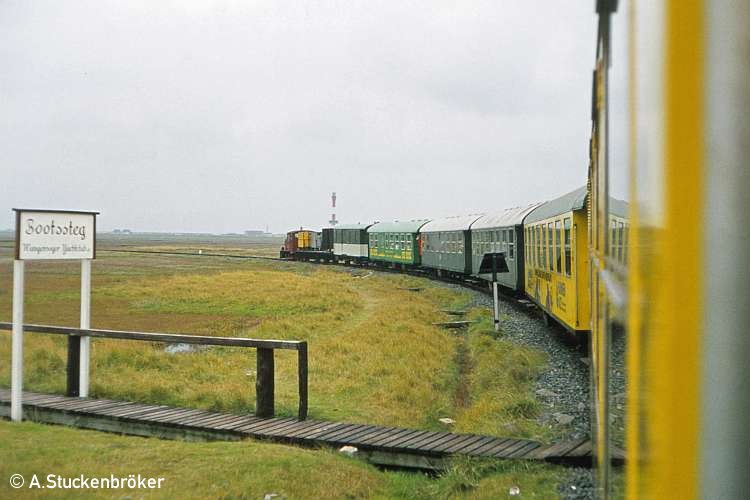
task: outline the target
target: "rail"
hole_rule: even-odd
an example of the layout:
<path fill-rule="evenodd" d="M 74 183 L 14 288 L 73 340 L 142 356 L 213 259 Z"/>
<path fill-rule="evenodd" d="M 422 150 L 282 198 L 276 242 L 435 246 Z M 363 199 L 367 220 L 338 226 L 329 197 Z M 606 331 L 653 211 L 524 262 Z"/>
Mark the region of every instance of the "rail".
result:
<path fill-rule="evenodd" d="M 67 371 L 67 396 L 77 396 L 79 389 L 78 384 L 79 362 L 78 351 L 75 347 L 82 336 L 103 338 L 142 341 L 253 348 L 257 349 L 256 417 L 274 417 L 274 349 L 296 350 L 298 354 L 298 372 L 299 396 L 298 419 L 306 420 L 308 407 L 308 354 L 306 341 L 269 340 L 245 338 L 201 336 L 185 334 L 151 333 L 144 332 L 78 328 L 46 325 L 24 324 L 23 329 L 26 332 L 67 335 L 72 342 L 69 343 Z M 0 330 L 11 330 L 13 324 L 9 322 L 0 322 Z"/>

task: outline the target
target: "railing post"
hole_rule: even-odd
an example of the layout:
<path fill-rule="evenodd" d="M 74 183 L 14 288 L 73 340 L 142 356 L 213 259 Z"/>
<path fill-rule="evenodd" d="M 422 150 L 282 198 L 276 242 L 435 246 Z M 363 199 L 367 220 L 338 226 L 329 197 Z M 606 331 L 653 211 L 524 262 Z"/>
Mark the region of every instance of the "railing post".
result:
<path fill-rule="evenodd" d="M 66 395 L 70 397 L 78 397 L 80 393 L 80 345 L 81 337 L 77 335 L 68 335 L 67 369 L 67 382 Z"/>
<path fill-rule="evenodd" d="M 274 416 L 274 350 L 270 348 L 257 348 L 257 355 L 256 402 L 256 417 L 270 418 Z"/>
<path fill-rule="evenodd" d="M 308 361 L 307 342 L 301 342 L 298 349 L 298 372 L 299 394 L 299 407 L 298 416 L 299 420 L 306 420 L 308 409 Z"/>

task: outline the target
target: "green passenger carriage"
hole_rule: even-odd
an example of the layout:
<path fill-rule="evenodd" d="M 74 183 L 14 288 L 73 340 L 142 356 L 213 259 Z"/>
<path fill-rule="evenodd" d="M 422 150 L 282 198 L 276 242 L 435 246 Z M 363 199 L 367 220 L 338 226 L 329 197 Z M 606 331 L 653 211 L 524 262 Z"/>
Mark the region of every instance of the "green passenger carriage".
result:
<path fill-rule="evenodd" d="M 394 263 L 406 265 L 419 265 L 421 261 L 421 254 L 419 230 L 429 220 L 412 220 L 412 221 L 376 223 L 368 229 L 369 241 L 369 260 L 376 261 Z"/>

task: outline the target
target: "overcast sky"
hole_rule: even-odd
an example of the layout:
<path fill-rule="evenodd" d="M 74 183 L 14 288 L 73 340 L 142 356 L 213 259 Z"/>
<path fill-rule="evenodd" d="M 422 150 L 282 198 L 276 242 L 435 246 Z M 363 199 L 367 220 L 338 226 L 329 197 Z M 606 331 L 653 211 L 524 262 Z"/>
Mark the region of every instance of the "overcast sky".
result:
<path fill-rule="evenodd" d="M 594 64 L 596 24 L 594 1 L 542 0 L 469 1 L 193 2 L 21 1 L 0 3 L 0 103 L 0 164 L 2 169 L 0 227 L 12 227 L 11 207 L 100 210 L 99 227 L 154 231 L 238 232 L 258 228 L 281 232 L 303 225 L 320 229 L 330 217 L 330 191 L 338 192 L 337 218 L 343 222 L 422 218 L 497 210 L 561 195 L 586 183 L 590 128 L 591 74 Z"/>

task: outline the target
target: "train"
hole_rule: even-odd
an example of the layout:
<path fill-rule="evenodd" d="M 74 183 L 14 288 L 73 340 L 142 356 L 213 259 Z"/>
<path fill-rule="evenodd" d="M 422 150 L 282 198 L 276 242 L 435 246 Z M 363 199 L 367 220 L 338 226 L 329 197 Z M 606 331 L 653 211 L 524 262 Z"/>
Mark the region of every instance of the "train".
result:
<path fill-rule="evenodd" d="M 461 280 L 470 280 L 491 283 L 493 275 L 480 267 L 484 258 L 496 253 L 505 263 L 504 270 L 493 277 L 505 293 L 524 295 L 539 306 L 546 321 L 557 323 L 575 336 L 581 336 L 589 331 L 589 294 L 587 233 L 587 185 L 571 192 L 549 201 L 539 202 L 489 213 L 472 214 L 429 219 L 342 225 L 317 231 L 302 228 L 288 232 L 280 252 L 280 257 L 294 260 L 344 263 L 405 269 L 417 269 L 440 276 Z M 613 199 L 612 227 L 616 236 L 625 241 L 627 233 L 627 203 Z M 621 245 L 617 250 L 616 259 L 627 259 Z"/>
<path fill-rule="evenodd" d="M 750 490 L 750 433 L 746 428 L 750 399 L 750 337 L 747 333 L 747 312 L 750 306 L 750 226 L 744 222 L 750 212 L 748 157 L 750 153 L 750 74 L 747 57 L 750 52 L 750 2 L 719 0 L 629 0 L 596 0 L 597 30 L 591 101 L 588 179 L 585 187 L 503 219 L 499 214 L 439 219 L 369 231 L 375 224 L 359 229 L 359 256 L 337 253 L 335 247 L 295 251 L 285 246 L 286 256 L 330 261 L 354 258 L 360 263 L 412 267 L 487 281 L 477 270 L 477 261 L 489 252 L 503 251 L 509 270 L 498 277 L 503 286 L 536 302 L 546 315 L 574 332 L 589 331 L 593 454 L 596 498 L 745 498 Z M 622 486 L 613 486 L 614 433 L 624 432 L 625 471 Z M 611 389 L 616 370 L 626 374 L 626 419 L 615 424 L 610 409 L 624 400 Z M 611 348 L 619 329 L 627 343 L 625 367 L 612 364 Z M 628 203 L 615 199 L 617 178 L 626 183 Z"/>

